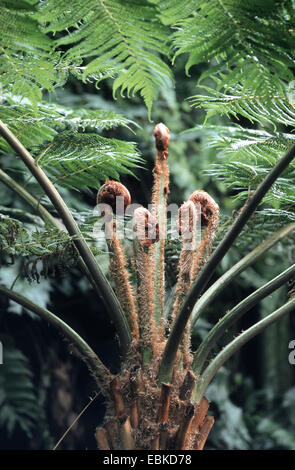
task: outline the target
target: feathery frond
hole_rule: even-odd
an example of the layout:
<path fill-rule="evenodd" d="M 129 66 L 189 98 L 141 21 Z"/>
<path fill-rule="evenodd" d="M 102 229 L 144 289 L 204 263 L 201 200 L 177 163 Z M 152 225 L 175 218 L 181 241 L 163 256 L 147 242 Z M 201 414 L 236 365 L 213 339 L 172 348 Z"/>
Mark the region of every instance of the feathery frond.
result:
<path fill-rule="evenodd" d="M 244 86 L 238 83 L 233 87 L 226 86 L 226 91 L 220 92 L 219 87 L 222 82 L 216 78 L 217 90 L 206 86 L 199 86 L 200 89 L 208 92 L 203 95 L 196 95 L 191 98 L 191 102 L 193 106 L 207 110 L 206 120 L 216 114 L 225 115 L 230 118 L 231 116 L 237 119 L 241 116 L 246 117 L 251 123 L 256 122 L 264 124 L 269 123 L 276 127 L 277 123 L 295 126 L 295 110 L 292 101 L 292 96 L 287 96 L 287 90 L 281 91 L 277 90 L 273 93 L 262 92 L 261 95 L 252 89 L 248 89 Z"/>
<path fill-rule="evenodd" d="M 120 173 L 127 173 L 132 174 L 131 168 L 137 167 L 142 161 L 134 147 L 133 143 L 125 142 L 114 139 L 107 139 L 96 134 L 69 133 L 71 132 L 56 136 L 52 143 L 45 147 L 39 149 L 40 156 L 37 161 L 39 165 L 51 175 L 53 182 L 63 186 L 75 188 L 90 187 L 97 188 L 100 182 L 109 178 L 120 179 Z"/>
<path fill-rule="evenodd" d="M 216 66 L 210 69 L 210 74 L 223 75 L 223 86 L 228 87 L 238 83 L 242 84 L 245 89 L 253 90 L 257 94 L 274 94 L 284 89 L 283 81 L 288 82 L 293 79 L 292 69 L 295 60 L 294 49 L 295 42 L 294 27 L 295 22 L 294 7 L 286 2 L 251 0 L 244 1 L 230 0 L 201 0 L 191 3 L 186 11 L 187 17 L 176 21 L 172 15 L 171 22 L 177 24 L 173 42 L 176 49 L 176 56 L 187 52 L 189 56 L 186 67 L 187 73 L 192 65 L 216 58 Z M 176 0 L 170 0 L 170 8 L 176 7 Z"/>
<path fill-rule="evenodd" d="M 84 4 L 78 0 L 74 0 L 70 3 L 66 0 L 59 1 L 51 0 L 46 0 L 42 4 L 37 17 L 44 22 L 44 31 L 54 33 L 59 32 L 60 36 L 55 43 L 56 47 L 67 46 L 67 51 L 64 55 L 65 60 L 71 65 L 80 66 L 81 77 L 84 81 L 91 80 L 98 82 L 109 77 L 115 78 L 113 89 L 114 94 L 120 89 L 122 95 L 126 92 L 128 96 L 140 93 L 150 113 L 153 100 L 157 95 L 160 87 L 165 86 L 170 86 L 172 78 L 171 70 L 159 56 L 169 54 L 169 49 L 167 45 L 169 30 L 157 19 L 157 9 L 147 0 L 91 0 Z M 79 69 L 73 66 L 74 71 Z"/>
<path fill-rule="evenodd" d="M 134 122 L 112 111 L 104 110 L 74 109 L 65 107 L 55 103 L 48 103 L 44 101 L 37 103 L 35 108 L 26 103 L 20 103 L 20 98 L 7 93 L 3 98 L 0 108 L 0 118 L 21 140 L 24 145 L 30 149 L 52 141 L 57 134 L 65 130 L 76 131 L 100 131 L 112 129 L 120 126 L 130 128 L 130 126 L 137 126 Z M 11 152 L 11 149 L 4 139 L 0 138 L 0 149 Z"/>
<path fill-rule="evenodd" d="M 64 79 L 63 73 L 59 71 L 57 65 L 60 60 L 59 54 L 54 51 L 49 37 L 41 31 L 38 21 L 34 17 L 36 11 L 38 0 L 14 0 L 12 1 L 2 1 L 0 7 L 0 51 L 1 55 L 0 64 L 0 78 L 3 90 L 9 90 L 27 100 L 34 106 L 41 98 L 43 89 L 52 91 L 56 85 L 63 83 Z"/>

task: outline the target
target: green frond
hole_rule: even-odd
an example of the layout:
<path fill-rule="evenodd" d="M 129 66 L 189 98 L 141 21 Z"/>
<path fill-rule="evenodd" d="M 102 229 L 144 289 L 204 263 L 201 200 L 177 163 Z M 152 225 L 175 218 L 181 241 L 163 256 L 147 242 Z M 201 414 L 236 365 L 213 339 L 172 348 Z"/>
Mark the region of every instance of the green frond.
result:
<path fill-rule="evenodd" d="M 101 131 L 115 128 L 119 126 L 125 127 L 130 129 L 130 126 L 137 126 L 134 122 L 114 112 L 106 110 L 74 109 L 68 108 L 55 103 L 39 102 L 34 109 L 30 104 L 19 103 L 18 97 L 7 95 L 0 105 L 0 118 L 21 140 L 24 145 L 30 149 L 42 145 L 46 142 L 51 142 L 57 134 L 59 132 L 66 130 L 76 131 L 81 130 Z M 6 152 L 11 152 L 11 148 L 3 138 L 0 138 L 0 149 Z"/>
<path fill-rule="evenodd" d="M 57 183 L 62 186 L 71 187 L 76 189 L 86 187 L 97 188 L 100 182 L 110 178 L 116 179 L 120 179 L 120 173 L 132 174 L 132 168 L 137 168 L 142 161 L 137 152 L 133 143 L 121 141 L 116 139 L 108 139 L 95 134 L 91 134 L 73 133 L 70 132 L 57 135 L 49 145 L 43 148 L 37 149 L 40 156 L 37 160 L 37 164 L 50 174 L 54 183 Z"/>
<path fill-rule="evenodd" d="M 187 11 L 187 17 L 176 22 L 176 29 L 173 42 L 176 49 L 176 56 L 187 52 L 189 56 L 186 68 L 187 72 L 192 65 L 208 61 L 213 58 L 217 59 L 217 64 L 211 73 L 220 74 L 226 70 L 225 78 L 229 85 L 240 82 L 244 86 L 260 94 L 267 89 L 274 92 L 282 88 L 281 80 L 290 81 L 293 76 L 290 69 L 294 66 L 294 52 L 295 38 L 294 29 L 295 19 L 294 10 L 291 6 L 287 7 L 285 2 L 249 0 L 245 2 L 234 0 L 211 0 L 207 1 L 199 0 L 192 5 L 191 12 Z M 171 5 L 175 5 L 175 0 L 173 0 Z"/>
<path fill-rule="evenodd" d="M 156 96 L 160 87 L 171 85 L 172 77 L 170 69 L 159 56 L 169 54 L 169 49 L 167 45 L 169 30 L 157 19 L 157 9 L 146 0 L 90 0 L 86 3 L 76 0 L 70 2 L 63 0 L 57 2 L 53 0 L 46 0 L 41 4 L 38 14 L 38 19 L 44 22 L 44 31 L 54 33 L 59 32 L 59 37 L 55 42 L 56 48 L 67 46 L 67 51 L 63 57 L 75 71 L 75 66 L 79 66 L 84 81 L 93 78 L 97 82 L 109 77 L 115 78 L 113 89 L 115 94 L 117 90 L 130 96 L 140 92 L 150 113 L 153 100 Z"/>
<path fill-rule="evenodd" d="M 19 95 L 24 99 L 28 100 L 34 107 L 41 98 L 42 94 L 42 89 L 53 90 L 56 85 L 63 83 L 64 79 L 63 73 L 58 70 L 57 66 L 60 60 L 59 54 L 53 52 L 53 49 L 50 38 L 42 32 L 38 23 L 34 17 L 38 1 L 20 0 L 11 1 L 2 1 L 0 5 L 0 78 L 2 87 L 2 91 L 7 89 L 12 90 L 13 94 Z"/>
<path fill-rule="evenodd" d="M 74 246 L 72 239 L 66 232 L 51 228 L 38 227 L 33 230 L 18 219 L 13 218 L 0 214 L 0 264 L 10 263 L 14 261 L 15 256 L 19 256 L 23 259 L 22 268 L 22 272 L 29 281 L 35 280 L 39 282 L 40 276 L 46 277 L 53 276 L 57 273 L 61 274 L 67 271 L 77 264 L 78 254 Z"/>
<path fill-rule="evenodd" d="M 181 2 L 177 0 L 153 0 L 153 3 L 156 3 L 159 7 L 160 13 L 160 17 L 163 24 L 170 25 L 179 24 L 180 20 L 185 19 L 193 13 L 196 8 L 196 0 L 182 0 Z"/>
<path fill-rule="evenodd" d="M 278 123 L 295 126 L 295 110 L 290 101 L 291 97 L 288 97 L 286 92 L 281 92 L 277 89 L 275 93 L 272 92 L 268 94 L 266 89 L 261 95 L 252 93 L 253 91 L 239 84 L 233 88 L 227 87 L 226 91 L 222 92 L 217 89 L 201 86 L 200 89 L 206 90 L 206 94 L 192 96 L 191 101 L 192 105 L 199 108 L 204 108 L 207 112 L 206 119 L 216 114 L 225 115 L 230 118 L 232 116 L 239 120 L 239 116 L 243 116 L 252 122 L 261 122 L 274 124 Z M 220 80 L 216 80 L 220 87 Z"/>
<path fill-rule="evenodd" d="M 210 145 L 219 149 L 219 163 L 213 165 L 209 171 L 211 176 L 221 179 L 226 183 L 227 187 L 231 188 L 238 192 L 235 197 L 241 199 L 246 199 L 259 184 L 269 171 L 294 142 L 295 138 L 294 134 L 287 134 L 275 132 L 272 133 L 258 130 L 237 128 L 231 126 L 230 130 L 224 126 L 224 136 L 221 127 L 219 127 L 219 134 L 215 132 L 212 140 L 209 136 Z M 275 183 L 266 196 L 263 201 L 276 209 L 282 208 L 285 209 L 291 205 L 295 204 L 294 180 L 295 172 L 295 168 L 293 163 Z"/>
<path fill-rule="evenodd" d="M 92 133 L 95 131 L 103 131 L 122 126 L 129 129 L 136 124 L 128 119 L 111 111 L 105 110 L 72 109 L 53 103 L 39 102 L 35 111 L 31 104 L 20 104 L 15 96 L 7 96 L 6 100 L 0 106 L 0 118 L 22 142 L 27 148 L 32 150 L 37 160 L 38 164 L 48 171 L 60 185 L 74 188 L 89 187 L 98 188 L 99 182 L 110 178 L 119 179 L 121 173 L 132 173 L 131 169 L 138 167 L 142 162 L 133 143 L 125 142 L 114 139 L 108 139 Z M 11 148 L 4 139 L 0 137 L 0 150 L 4 153 L 11 153 Z"/>

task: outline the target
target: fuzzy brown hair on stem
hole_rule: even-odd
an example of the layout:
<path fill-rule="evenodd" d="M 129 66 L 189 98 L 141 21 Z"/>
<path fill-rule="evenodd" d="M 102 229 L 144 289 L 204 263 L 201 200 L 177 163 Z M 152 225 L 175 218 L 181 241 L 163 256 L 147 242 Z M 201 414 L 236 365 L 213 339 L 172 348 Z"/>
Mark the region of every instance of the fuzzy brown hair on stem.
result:
<path fill-rule="evenodd" d="M 150 246 L 159 240 L 159 224 L 155 218 L 147 209 L 143 207 L 138 207 L 134 212 L 134 226 L 136 234 L 136 237 L 139 242 L 141 246 L 146 247 Z"/>
<path fill-rule="evenodd" d="M 137 314 L 133 289 L 129 279 L 130 277 L 127 268 L 127 262 L 121 242 L 117 235 L 116 231 L 117 227 L 116 223 L 113 219 L 113 211 L 116 207 L 116 197 L 124 197 L 124 209 L 131 204 L 131 197 L 129 192 L 125 186 L 115 181 L 107 181 L 98 192 L 97 199 L 98 203 L 106 204 L 110 206 L 108 215 L 110 219 L 105 223 L 107 245 L 110 253 L 110 260 L 109 269 L 110 275 L 115 284 L 115 291 L 127 319 L 132 334 L 132 338 L 139 341 L 139 332 L 137 320 Z"/>
<path fill-rule="evenodd" d="M 169 192 L 169 170 L 167 162 L 168 154 L 168 148 L 170 140 L 170 130 L 162 123 L 158 123 L 153 130 L 153 134 L 155 138 L 156 154 L 156 159 L 154 171 L 154 183 L 152 197 L 152 213 L 159 223 L 160 241 L 151 251 L 151 263 L 154 267 L 153 272 L 154 296 L 154 313 L 156 325 L 159 329 L 159 336 L 163 336 L 163 327 L 165 288 L 165 260 L 164 256 L 166 233 L 166 226 L 167 216 L 166 212 L 167 200 Z"/>
<path fill-rule="evenodd" d="M 191 201 L 187 201 L 179 208 L 178 215 L 178 231 L 181 236 L 182 249 L 179 260 L 178 269 L 178 277 L 176 289 L 177 293 L 174 305 L 174 310 L 172 316 L 174 320 L 177 313 L 179 305 L 186 294 L 190 286 L 190 273 L 192 268 L 193 258 L 193 254 L 195 250 L 195 230 L 197 215 L 197 210 L 194 203 Z"/>
<path fill-rule="evenodd" d="M 116 229 L 116 222 L 113 222 L 112 226 L 112 238 L 107 240 L 107 244 L 109 249 L 110 255 L 109 271 L 111 276 L 115 283 L 115 291 L 117 296 L 120 301 L 123 310 L 126 316 L 133 337 L 137 342 L 139 339 L 139 333 L 137 315 L 134 292 L 130 280 L 130 276 L 126 266 L 127 266 L 127 260 L 120 240 L 117 236 Z M 108 230 L 109 234 L 111 230 Z"/>
<path fill-rule="evenodd" d="M 210 195 L 206 192 L 202 190 L 196 190 L 190 195 L 189 200 L 193 202 L 196 206 L 200 207 L 201 211 L 201 223 L 205 228 L 202 241 L 195 254 L 193 264 L 191 271 L 191 281 L 193 281 L 198 273 L 203 264 L 204 264 L 212 252 L 212 248 L 218 225 L 219 221 L 219 206 Z M 207 255 L 205 259 L 205 253 L 207 250 Z"/>
<path fill-rule="evenodd" d="M 156 339 L 155 323 L 153 315 L 154 311 L 153 300 L 152 264 L 150 262 L 150 247 L 159 240 L 159 230 L 157 221 L 149 211 L 143 207 L 139 207 L 134 212 L 133 226 L 134 234 L 134 243 L 135 263 L 137 279 L 137 296 L 138 314 L 142 359 L 143 366 L 147 364 L 153 356 Z"/>
<path fill-rule="evenodd" d="M 191 273 L 193 266 L 194 254 L 196 247 L 196 234 L 198 209 L 192 200 L 187 200 L 179 209 L 178 214 L 179 218 L 178 223 L 178 231 L 181 236 L 182 248 L 179 259 L 178 270 L 178 276 L 176 288 L 176 296 L 172 316 L 173 321 L 176 317 L 180 306 L 191 285 Z M 187 325 L 182 342 L 182 354 L 183 368 L 188 369 L 192 361 L 191 353 L 190 334 L 189 324 Z"/>

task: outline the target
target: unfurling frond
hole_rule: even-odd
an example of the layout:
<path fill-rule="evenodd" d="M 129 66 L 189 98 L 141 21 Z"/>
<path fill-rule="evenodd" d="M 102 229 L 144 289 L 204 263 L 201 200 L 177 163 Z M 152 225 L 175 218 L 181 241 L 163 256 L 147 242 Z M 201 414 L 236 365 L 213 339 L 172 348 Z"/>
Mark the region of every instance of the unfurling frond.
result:
<path fill-rule="evenodd" d="M 128 190 L 125 186 L 120 183 L 116 181 L 106 181 L 104 185 L 101 186 L 98 192 L 97 197 L 97 204 L 102 203 L 110 205 L 114 212 L 116 208 L 116 198 L 123 198 L 123 203 L 124 211 L 131 203 L 131 198 L 130 194 Z"/>

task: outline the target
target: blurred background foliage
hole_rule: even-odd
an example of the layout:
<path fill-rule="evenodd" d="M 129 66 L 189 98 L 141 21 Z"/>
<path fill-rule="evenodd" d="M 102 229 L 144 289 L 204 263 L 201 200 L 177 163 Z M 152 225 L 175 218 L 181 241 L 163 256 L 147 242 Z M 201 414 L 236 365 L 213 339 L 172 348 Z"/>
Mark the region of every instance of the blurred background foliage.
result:
<path fill-rule="evenodd" d="M 113 98 L 113 81 L 108 77 L 96 87 L 94 83 L 81 81 L 72 74 L 65 85 L 43 95 L 46 104 L 57 103 L 60 107 L 58 119 L 61 114 L 72 120 L 67 129 L 73 129 L 75 116 L 81 117 L 82 110 L 105 112 L 110 117 L 118 119 L 116 127 L 93 128 L 84 122 L 85 129 L 96 134 L 97 138 L 117 139 L 129 145 L 128 150 L 140 167 L 131 170 L 133 174 L 120 172 L 120 181 L 129 188 L 134 202 L 147 205 L 150 201 L 153 178 L 154 146 L 152 131 L 156 122 L 164 122 L 171 130 L 169 162 L 171 175 L 170 201 L 180 205 L 195 189 L 204 189 L 212 195 L 221 207 L 221 237 L 227 225 L 241 205 L 239 198 L 247 198 L 247 186 L 231 184 L 232 169 L 221 164 L 223 150 L 228 148 L 228 132 L 234 142 L 235 133 L 240 132 L 242 137 L 252 129 L 259 130 L 260 126 L 243 115 L 213 114 L 205 125 L 206 111 L 200 107 L 192 107 L 188 97 L 201 96 L 207 92 L 197 86 L 197 80 L 212 67 L 216 65 L 213 60 L 209 65 L 193 64 L 188 75 L 184 72 L 188 54 L 177 56 L 173 69 L 175 84 L 167 82 L 162 88 L 158 85 L 158 95 L 149 121 L 147 108 L 139 97 Z M 0 449 L 51 449 L 90 399 L 96 398 L 61 443 L 59 449 L 95 449 L 94 430 L 103 417 L 104 405 L 100 396 L 95 396 L 95 386 L 84 367 L 53 328 L 5 298 L 0 297 L 0 338 L 4 347 L 4 365 L 0 365 Z M 288 361 L 288 343 L 295 338 L 295 316 L 282 319 L 241 350 L 218 374 L 207 393 L 216 422 L 207 442 L 207 449 L 295 449 L 295 369 Z M 38 259 L 32 273 L 26 276 L 26 252 L 16 263 L 1 265 L 0 282 L 6 286 L 11 287 L 44 306 L 51 308 L 72 326 L 77 329 L 113 371 L 117 371 L 115 332 L 97 298 L 74 264 L 67 269 L 56 261 L 56 268 L 45 278 L 35 274 L 43 270 Z M 194 332 L 194 346 L 198 344 L 209 329 L 226 310 L 289 266 L 294 258 L 293 247 L 280 244 L 235 280 L 211 306 L 209 311 L 198 323 Z M 283 210 L 290 210 L 285 219 L 290 221 L 293 211 L 290 204 L 283 207 L 279 218 L 269 218 L 271 209 L 275 211 L 274 197 L 268 205 L 262 206 L 259 216 L 248 225 L 241 238 L 225 257 L 216 274 L 221 274 L 283 222 Z M 93 182 L 74 191 L 75 180 L 70 184 L 58 187 L 87 232 L 87 219 L 92 214 L 96 198 Z M 255 307 L 236 327 L 237 333 L 281 305 L 287 297 L 288 286 L 284 286 Z M 30 219 L 28 206 L 1 182 L 0 195 L 1 207 L 19 211 L 17 219 L 22 221 L 25 230 L 42 223 L 37 219 Z M 7 171 L 31 193 L 38 196 L 39 188 L 23 169 L 21 163 L 6 150 L 5 160 L 1 161 L 1 168 Z M 178 249 L 177 243 L 167 242 L 167 292 L 173 286 Z M 100 259 L 101 267 L 107 273 L 107 258 L 101 252 Z M 60 168 L 50 168 L 50 153 L 47 160 L 49 169 L 58 179 Z M 44 252 L 44 246 L 38 238 L 36 256 Z M 50 209 L 50 202 L 40 193 L 41 202 Z M 285 123 L 284 128 L 291 133 L 293 128 Z M 72 116 L 65 113 L 65 109 L 73 110 Z M 271 125 L 263 128 L 271 133 Z M 209 75 L 204 82 L 211 83 Z M 218 150 L 213 140 L 218 141 Z"/>

